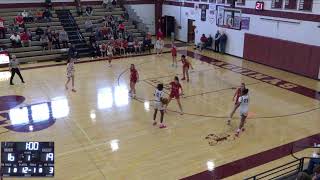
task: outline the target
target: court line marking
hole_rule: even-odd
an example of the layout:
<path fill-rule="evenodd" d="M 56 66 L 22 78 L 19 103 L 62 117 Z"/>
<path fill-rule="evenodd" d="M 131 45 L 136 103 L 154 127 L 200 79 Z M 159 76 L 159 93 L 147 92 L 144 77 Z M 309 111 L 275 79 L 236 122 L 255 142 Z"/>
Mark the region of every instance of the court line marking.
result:
<path fill-rule="evenodd" d="M 285 114 L 281 115 L 269 116 L 265 116 L 249 117 L 246 119 L 268 119 L 277 118 L 294 116 L 307 113 L 310 112 L 315 111 L 320 109 L 320 106 L 315 106 L 314 108 L 298 112 Z M 207 114 L 208 115 L 192 113 L 188 113 L 184 112 L 184 115 L 196 116 L 203 117 L 208 117 L 215 118 L 226 119 L 230 117 L 228 116 L 219 116 Z M 123 74 L 125 73 L 130 69 L 128 68 L 118 75 L 118 85 L 120 85 L 120 80 Z M 143 103 L 146 101 L 154 101 L 138 97 L 133 98 L 136 100 L 140 100 L 139 102 Z M 180 114 L 180 112 L 178 111 L 167 109 L 167 111 L 172 112 L 174 112 Z M 138 64 L 137 66 L 141 65 L 152 62 L 150 61 L 146 61 L 148 62 Z M 154 87 L 156 87 L 148 83 L 147 83 Z M 259 84 L 263 84 L 261 83 L 256 83 Z M 145 82 L 147 81 L 142 81 Z M 264 83 L 267 84 L 269 83 Z M 250 77 L 249 75 L 248 77 Z M 168 94 L 167 92 L 166 94 Z"/>
<path fill-rule="evenodd" d="M 148 127 L 143 129 L 143 133 L 139 133 L 136 135 L 132 136 L 132 135 L 125 137 L 121 138 L 120 141 L 127 140 L 139 137 L 140 136 L 146 135 L 150 133 L 150 131 L 146 131 L 144 130 L 149 130 L 151 126 L 151 128 L 154 128 L 159 130 L 159 131 L 175 129 L 177 128 L 184 127 L 183 124 L 179 124 L 175 126 L 171 126 L 164 129 L 159 129 L 158 127 L 154 127 L 152 124 L 152 121 L 150 121 L 150 127 Z M 83 151 L 95 148 L 98 149 L 96 148 L 100 146 L 104 146 L 106 145 L 108 141 L 102 140 L 105 142 L 99 143 L 95 143 L 92 145 L 86 146 L 79 148 L 77 148 L 73 150 L 71 150 L 56 154 L 57 159 L 59 157 L 60 157 L 71 154 L 77 152 Z M 200 119 L 197 119 L 197 121 L 193 121 L 189 124 L 194 124 L 210 119 L 206 117 L 204 117 Z M 80 142 L 79 144 L 81 144 Z"/>

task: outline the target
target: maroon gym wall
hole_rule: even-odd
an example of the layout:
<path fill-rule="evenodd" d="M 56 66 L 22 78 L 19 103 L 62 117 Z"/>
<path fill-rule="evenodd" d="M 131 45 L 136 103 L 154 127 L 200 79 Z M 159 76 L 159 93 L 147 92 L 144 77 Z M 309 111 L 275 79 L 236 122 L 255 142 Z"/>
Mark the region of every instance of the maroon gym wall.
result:
<path fill-rule="evenodd" d="M 312 78 L 318 79 L 319 70 L 320 64 L 320 46 L 315 46 L 272 38 L 245 33 L 244 50 L 243 58 L 252 61 L 287 71 Z"/>

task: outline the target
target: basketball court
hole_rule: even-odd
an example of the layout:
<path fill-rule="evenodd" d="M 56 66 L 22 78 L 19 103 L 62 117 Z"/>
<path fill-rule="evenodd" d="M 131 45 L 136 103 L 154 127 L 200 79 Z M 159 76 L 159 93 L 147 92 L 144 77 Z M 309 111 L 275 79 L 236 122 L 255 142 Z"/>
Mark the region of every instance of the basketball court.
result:
<path fill-rule="evenodd" d="M 93 61 L 89 59 L 83 59 L 75 65 L 76 93 L 65 90 L 66 68 L 65 64 L 52 62 L 48 63 L 22 65 L 22 71 L 26 84 L 21 84 L 16 80 L 15 85 L 10 87 L 5 67 L 1 69 L 0 95 L 3 100 L 1 104 L 1 141 L 55 141 L 55 179 L 60 180 L 130 180 L 167 180 L 180 179 L 191 176 L 201 179 L 201 173 L 208 173 L 208 167 L 224 170 L 224 174 L 211 175 L 213 179 L 241 179 L 289 161 L 293 158 L 284 150 L 269 151 L 293 142 L 319 142 L 320 106 L 320 98 L 316 91 L 320 89 L 320 83 L 314 80 L 229 56 L 217 54 L 210 51 L 199 52 L 190 47 L 179 47 L 178 58 L 185 53 L 195 69 L 190 74 L 190 82 L 181 81 L 185 96 L 181 100 L 185 115 L 180 114 L 175 99 L 169 104 L 168 113 L 163 117 L 168 128 L 162 129 L 152 125 L 153 103 L 153 93 L 157 83 L 169 84 L 177 74 L 181 79 L 182 67 L 180 62 L 178 68 L 171 67 L 171 53 L 165 53 L 161 56 L 151 55 L 114 59 L 112 67 L 108 67 L 106 61 Z M 239 123 L 239 112 L 237 111 L 229 127 L 225 122 L 233 106 L 232 98 L 235 90 L 242 82 L 246 83 L 250 96 L 249 118 L 246 125 L 246 131 L 237 138 L 233 137 Z M 128 96 L 129 82 L 129 74 L 128 69 L 132 63 L 136 65 L 140 78 L 137 84 L 137 98 L 133 99 Z M 252 160 L 259 154 L 265 157 L 263 162 L 257 164 Z M 298 155 L 310 155 L 311 151 L 300 151 Z"/>

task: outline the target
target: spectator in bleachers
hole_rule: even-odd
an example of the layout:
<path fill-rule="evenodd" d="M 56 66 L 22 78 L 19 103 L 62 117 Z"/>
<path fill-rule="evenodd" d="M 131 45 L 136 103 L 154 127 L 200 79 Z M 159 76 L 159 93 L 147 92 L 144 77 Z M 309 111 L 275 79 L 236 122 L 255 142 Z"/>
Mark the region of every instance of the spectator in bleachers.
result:
<path fill-rule="evenodd" d="M 82 16 L 83 12 L 82 7 L 80 0 L 76 0 L 76 8 L 78 16 Z"/>
<path fill-rule="evenodd" d="M 87 16 L 92 16 L 93 14 L 93 8 L 91 6 L 87 6 L 85 12 Z"/>
<path fill-rule="evenodd" d="M 125 26 L 123 23 L 120 23 L 118 27 L 119 32 L 123 35 L 121 36 L 124 36 Z"/>
<path fill-rule="evenodd" d="M 14 48 L 21 47 L 21 38 L 19 34 L 16 33 L 18 32 L 14 32 L 13 35 L 11 35 L 10 39 L 12 47 Z"/>
<path fill-rule="evenodd" d="M 85 22 L 85 28 L 86 32 L 92 32 L 93 30 L 93 24 L 91 20 L 89 19 L 88 18 Z"/>
<path fill-rule="evenodd" d="M 48 37 L 46 35 L 42 35 L 40 39 L 41 45 L 42 45 L 42 49 L 43 51 L 47 49 L 48 45 Z"/>
<path fill-rule="evenodd" d="M 117 1 L 116 0 L 112 0 L 112 3 L 111 3 L 114 9 L 117 5 Z"/>
<path fill-rule="evenodd" d="M 34 22 L 34 15 L 32 11 L 30 9 L 28 12 L 28 22 Z"/>
<path fill-rule="evenodd" d="M 46 6 L 48 9 L 52 10 L 52 1 L 50 0 L 45 0 Z"/>
<path fill-rule="evenodd" d="M 6 29 L 5 28 L 4 19 L 0 17 L 0 39 L 4 39 L 5 37 L 5 31 Z"/>
<path fill-rule="evenodd" d="M 15 23 L 20 27 L 24 28 L 24 22 L 25 24 L 23 16 L 19 13 L 15 18 Z"/>
<path fill-rule="evenodd" d="M 128 47 L 127 51 L 130 55 L 131 54 L 134 52 L 134 43 L 133 38 L 129 38 L 129 36 L 127 40 L 128 42 Z"/>
<path fill-rule="evenodd" d="M 45 21 L 50 22 L 51 22 L 51 19 L 52 15 L 49 9 L 46 9 L 43 13 L 43 17 L 42 17 Z"/>
<path fill-rule="evenodd" d="M 51 31 L 50 26 L 46 33 L 46 35 L 48 39 L 48 50 L 52 50 L 53 36 L 53 31 Z"/>
<path fill-rule="evenodd" d="M 42 10 L 38 9 L 37 8 L 36 15 L 35 14 L 37 22 L 41 22 L 43 18 L 43 14 Z"/>
<path fill-rule="evenodd" d="M 44 33 L 44 31 L 39 25 L 35 31 L 36 36 L 36 40 L 39 41 L 41 37 Z"/>
<path fill-rule="evenodd" d="M 119 40 L 120 44 L 119 50 L 121 50 L 119 52 L 121 57 L 123 51 L 123 55 L 127 54 L 126 53 L 126 49 L 124 44 L 125 44 L 124 40 L 121 39 Z"/>
<path fill-rule="evenodd" d="M 103 39 L 107 39 L 108 32 L 108 28 L 105 26 L 100 29 L 101 33 L 101 34 L 103 37 Z"/>
<path fill-rule="evenodd" d="M 59 37 L 59 32 L 57 31 L 52 33 L 53 44 L 55 47 L 55 49 L 61 49 Z"/>
<path fill-rule="evenodd" d="M 92 31 L 89 37 L 89 41 L 90 45 L 95 44 L 96 44 L 96 37 Z"/>
<path fill-rule="evenodd" d="M 150 54 L 151 52 L 152 44 L 151 39 L 152 38 L 147 35 L 148 36 L 144 37 L 143 43 L 143 47 L 142 47 L 144 51 L 148 50 Z"/>
<path fill-rule="evenodd" d="M 100 47 L 101 57 L 104 58 L 106 57 L 107 46 L 104 42 L 98 47 Z"/>
<path fill-rule="evenodd" d="M 102 35 L 99 27 L 97 27 L 95 31 L 96 40 L 99 41 L 102 39 Z"/>
<path fill-rule="evenodd" d="M 21 41 L 22 47 L 30 47 L 31 45 L 31 41 L 28 33 L 27 30 L 23 30 L 25 31 L 21 34 Z"/>
<path fill-rule="evenodd" d="M 140 45 L 138 40 L 137 37 L 134 41 L 134 52 L 136 53 L 140 53 L 141 51 L 141 45 Z"/>
<path fill-rule="evenodd" d="M 28 18 L 29 14 L 26 10 L 23 10 L 23 12 L 21 14 L 23 18 L 24 21 L 27 22 L 28 22 Z"/>
<path fill-rule="evenodd" d="M 90 46 L 91 51 L 92 53 L 92 57 L 96 58 L 100 57 L 100 50 L 99 46 L 95 43 L 92 43 Z"/>
<path fill-rule="evenodd" d="M 15 32 L 19 32 L 19 26 L 17 24 L 13 23 L 9 26 L 10 32 L 12 34 Z"/>
<path fill-rule="evenodd" d="M 126 10 L 123 14 L 124 19 L 127 21 L 129 20 L 129 15 Z"/>
<path fill-rule="evenodd" d="M 63 48 L 68 48 L 68 43 L 69 39 L 66 31 L 64 29 L 60 31 L 59 36 L 59 40 L 62 42 Z"/>
<path fill-rule="evenodd" d="M 45 30 L 45 35 L 49 35 L 47 34 L 51 33 L 51 31 L 52 31 L 50 26 L 48 24 Z"/>

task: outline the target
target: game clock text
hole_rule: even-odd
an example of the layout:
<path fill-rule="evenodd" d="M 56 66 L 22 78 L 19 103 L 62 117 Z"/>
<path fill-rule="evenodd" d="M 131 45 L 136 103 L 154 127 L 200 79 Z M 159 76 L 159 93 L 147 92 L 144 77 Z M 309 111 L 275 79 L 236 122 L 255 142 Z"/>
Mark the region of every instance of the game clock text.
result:
<path fill-rule="evenodd" d="M 3 177 L 54 177 L 54 142 L 1 142 L 1 173 Z"/>

